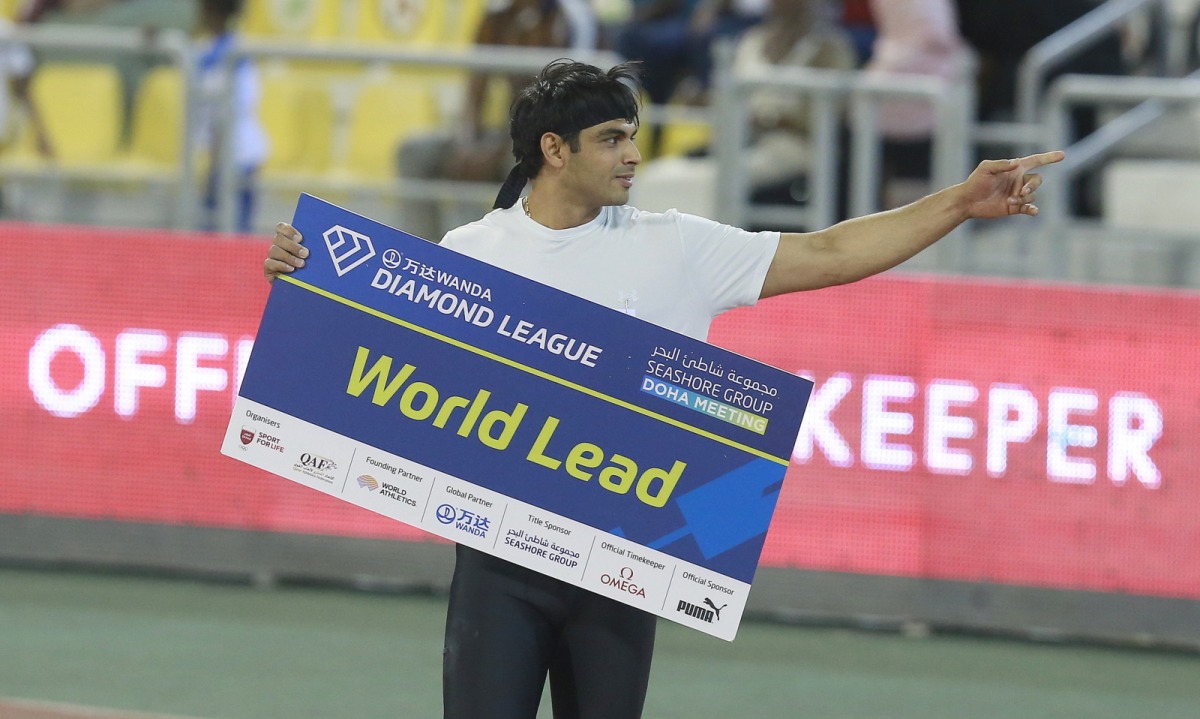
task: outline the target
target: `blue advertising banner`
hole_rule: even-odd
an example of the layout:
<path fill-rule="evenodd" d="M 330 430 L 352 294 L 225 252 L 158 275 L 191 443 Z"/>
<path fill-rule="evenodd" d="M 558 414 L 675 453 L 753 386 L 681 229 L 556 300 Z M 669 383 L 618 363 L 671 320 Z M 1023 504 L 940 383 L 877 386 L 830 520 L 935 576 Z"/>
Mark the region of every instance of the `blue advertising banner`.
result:
<path fill-rule="evenodd" d="M 300 199 L 293 223 L 311 250 L 306 266 L 274 283 L 224 443 L 222 453 L 347 501 L 723 638 L 734 638 L 812 385 L 807 380 L 483 263 L 305 195 Z"/>

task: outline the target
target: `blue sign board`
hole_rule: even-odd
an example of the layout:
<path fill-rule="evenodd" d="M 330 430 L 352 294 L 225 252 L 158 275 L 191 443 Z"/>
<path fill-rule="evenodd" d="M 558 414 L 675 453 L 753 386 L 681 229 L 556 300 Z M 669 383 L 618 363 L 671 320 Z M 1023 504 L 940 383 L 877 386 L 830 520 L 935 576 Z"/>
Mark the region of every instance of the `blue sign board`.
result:
<path fill-rule="evenodd" d="M 724 638 L 735 633 L 813 383 L 804 379 L 467 257 L 306 195 L 299 202 L 294 222 L 311 251 L 305 267 L 274 282 L 222 452 L 313 488 Z"/>

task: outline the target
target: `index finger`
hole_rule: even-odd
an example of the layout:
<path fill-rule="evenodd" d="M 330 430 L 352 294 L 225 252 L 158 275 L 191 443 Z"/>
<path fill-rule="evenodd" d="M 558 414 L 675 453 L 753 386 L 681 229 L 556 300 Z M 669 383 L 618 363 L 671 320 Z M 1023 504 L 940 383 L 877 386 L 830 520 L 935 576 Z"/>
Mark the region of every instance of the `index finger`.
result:
<path fill-rule="evenodd" d="M 1020 165 L 1027 170 L 1062 161 L 1065 157 L 1065 153 L 1060 150 L 1040 153 L 1024 157 L 1019 160 Z"/>

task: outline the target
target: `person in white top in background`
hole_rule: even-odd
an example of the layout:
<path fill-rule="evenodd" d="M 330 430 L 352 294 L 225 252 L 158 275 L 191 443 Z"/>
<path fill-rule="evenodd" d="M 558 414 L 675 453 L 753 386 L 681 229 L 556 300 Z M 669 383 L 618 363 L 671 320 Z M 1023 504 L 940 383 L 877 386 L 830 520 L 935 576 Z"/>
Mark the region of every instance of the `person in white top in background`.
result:
<path fill-rule="evenodd" d="M 863 69 L 869 74 L 884 76 L 896 74 L 929 76 L 955 82 L 967 77 L 972 65 L 971 52 L 959 33 L 956 8 L 952 0 L 871 0 L 870 6 L 877 32 L 870 57 Z M 936 120 L 933 105 L 923 101 L 893 101 L 886 104 L 880 116 L 881 130 L 885 137 L 900 139 L 928 138 L 932 134 Z"/>
<path fill-rule="evenodd" d="M 15 101 L 24 115 L 23 120 L 32 138 L 35 151 L 43 160 L 53 160 L 54 149 L 38 108 L 30 93 L 30 85 L 36 62 L 33 52 L 29 47 L 15 43 L 0 46 L 0 80 L 5 86 L 0 95 L 0 148 L 6 148 L 8 144 L 17 139 L 17 126 L 10 103 Z M 37 23 L 45 13 L 58 8 L 62 3 L 49 0 L 28 0 L 19 6 L 15 14 L 16 24 L 25 25 Z M 7 34 L 15 27 L 14 23 L 0 18 L 0 32 Z"/>
<path fill-rule="evenodd" d="M 750 232 L 680 212 L 646 213 L 625 205 L 642 157 L 634 140 L 638 130 L 638 102 L 631 69 L 624 65 L 605 70 L 562 59 L 547 66 L 514 102 L 509 120 L 516 165 L 497 197 L 497 208 L 482 219 L 446 234 L 444 246 L 693 337 L 705 339 L 710 321 L 722 311 L 775 295 L 848 283 L 890 269 L 941 238 L 967 219 L 1038 214 L 1033 195 L 1043 180 L 1033 170 L 1063 158 L 1061 151 L 981 163 L 965 181 L 902 208 L 856 219 L 810 233 Z M 648 685 L 656 619 L 650 614 L 459 544 L 447 615 L 443 694 L 446 719 L 535 719 L 548 676 L 554 716 L 559 719 L 635 719 L 641 716 Z M 280 222 L 262 268 L 268 280 L 302 266 L 308 253 L 297 230 Z M 519 196 L 528 181 L 532 186 L 524 199 Z"/>
<path fill-rule="evenodd" d="M 837 23 L 830 0 L 773 0 L 762 23 L 746 31 L 737 42 L 733 64 L 734 72 L 740 74 L 761 70 L 768 73 L 776 67 L 798 67 L 825 70 L 854 70 L 857 64 L 855 50 L 850 38 Z M 772 88 L 755 91 L 748 100 L 752 134 L 747 161 L 752 191 L 768 190 L 783 183 L 790 183 L 806 174 L 811 162 L 812 153 L 809 135 L 809 106 L 802 94 Z"/>
<path fill-rule="evenodd" d="M 972 53 L 959 33 L 957 13 L 953 0 L 871 0 L 870 7 L 877 31 L 871 54 L 863 69 L 870 75 L 917 75 L 937 78 L 950 82 L 964 81 L 969 77 L 973 64 Z M 935 106 L 927 100 L 888 100 L 879 107 L 879 127 L 883 140 L 883 176 L 881 180 L 881 205 L 888 208 L 903 203 L 903 199 L 889 199 L 887 184 L 897 179 L 927 183 L 931 172 L 932 138 L 937 120 Z"/>
<path fill-rule="evenodd" d="M 4 86 L 0 94 L 0 148 L 5 148 L 15 135 L 15 124 L 9 113 L 10 98 L 21 102 L 23 97 L 27 97 L 27 93 L 19 89 L 26 83 L 33 69 L 34 63 L 32 54 L 26 46 L 14 43 L 0 45 L 0 81 Z M 12 32 L 13 24 L 7 20 L 0 18 L 0 35 L 7 36 Z M 50 149 L 47 143 L 42 154 L 51 155 Z"/>
<path fill-rule="evenodd" d="M 258 171 L 269 155 L 269 140 L 258 119 L 260 84 L 256 67 L 246 58 L 239 59 L 233 68 L 232 86 L 227 85 L 223 65 L 236 40 L 232 23 L 242 10 L 243 0 L 201 0 L 198 33 L 199 55 L 196 61 L 198 97 L 192 147 L 205 155 L 209 165 L 208 183 L 204 199 L 205 218 L 203 224 L 207 230 L 216 229 L 217 184 L 223 143 L 227 139 L 220 135 L 219 113 L 229 93 L 233 92 L 233 115 L 230 130 L 237 186 L 236 199 L 236 230 L 248 233 L 252 228 L 256 197 L 255 183 Z"/>

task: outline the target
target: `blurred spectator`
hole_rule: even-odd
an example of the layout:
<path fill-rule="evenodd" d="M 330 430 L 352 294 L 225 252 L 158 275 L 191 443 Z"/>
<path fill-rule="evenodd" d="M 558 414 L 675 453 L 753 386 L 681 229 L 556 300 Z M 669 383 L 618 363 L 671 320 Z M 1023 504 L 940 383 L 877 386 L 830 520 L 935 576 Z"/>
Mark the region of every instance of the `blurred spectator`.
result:
<path fill-rule="evenodd" d="M 864 68 L 867 73 L 884 76 L 895 74 L 932 76 L 953 82 L 967 79 L 972 62 L 971 54 L 959 31 L 953 0 L 871 0 L 871 10 L 877 32 L 871 56 Z M 884 140 L 882 185 L 885 189 L 897 179 L 927 181 L 930 174 L 931 139 L 936 127 L 936 112 L 932 104 L 923 100 L 897 100 L 884 102 L 880 109 L 880 131 Z M 886 191 L 881 203 L 886 207 L 905 203 L 917 197 L 888 197 Z"/>
<path fill-rule="evenodd" d="M 765 8 L 765 2 L 729 0 L 634 0 L 632 17 L 617 39 L 617 51 L 627 59 L 642 62 L 641 83 L 652 104 L 669 102 L 683 83 L 690 83 L 689 94 L 698 95 L 708 84 L 711 73 L 711 45 L 716 38 L 737 35 L 759 21 Z"/>
<path fill-rule="evenodd" d="M 858 57 L 859 65 L 864 64 L 870 57 L 876 34 L 876 30 L 870 8 L 871 0 L 842 0 L 842 14 L 841 21 L 842 25 L 849 34 L 854 44 Z"/>
<path fill-rule="evenodd" d="M 90 9 L 106 4 L 107 0 L 26 0 L 21 6 L 17 17 L 22 22 L 37 22 L 48 13 L 53 13 L 62 11 L 73 12 L 84 12 Z"/>
<path fill-rule="evenodd" d="M 53 148 L 35 103 L 30 95 L 29 87 L 34 65 L 34 56 L 28 47 L 16 44 L 0 45 L 0 83 L 3 87 L 0 91 L 0 149 L 7 149 L 8 145 L 16 140 L 20 123 L 31 133 L 35 148 L 39 155 L 45 159 L 53 159 Z M 12 117 L 9 106 L 10 98 L 18 107 L 23 123 Z M 0 30 L 7 34 L 14 26 L 6 20 L 0 18 Z M 17 17 L 21 23 L 34 22 L 26 15 L 21 15 Z"/>
<path fill-rule="evenodd" d="M 458 131 L 442 175 L 450 179 L 477 180 L 505 179 L 511 164 L 511 141 L 506 130 L 498 125 L 489 127 L 485 117 L 490 93 L 499 92 L 505 94 L 504 100 L 510 100 L 532 79 L 525 75 L 509 75 L 502 78 L 504 85 L 496 86 L 491 75 L 476 73 L 469 78 L 466 103 Z M 482 19 L 475 41 L 477 45 L 488 46 L 500 45 L 530 47 L 565 47 L 568 42 L 567 28 L 557 0 L 491 0 L 492 9 Z"/>
<path fill-rule="evenodd" d="M 8 79 L 13 98 L 22 107 L 27 130 L 31 133 L 36 150 L 41 157 L 48 160 L 54 157 L 53 145 L 30 92 L 30 83 L 36 63 L 49 57 L 59 59 L 55 52 L 38 49 L 36 53 L 28 49 L 10 46 L 5 52 L 3 72 Z M 19 24 L 32 24 L 42 22 L 75 22 L 103 8 L 115 0 L 27 0 L 20 6 L 16 16 Z"/>
<path fill-rule="evenodd" d="M 640 61 L 640 77 L 643 89 L 651 104 L 662 104 L 675 100 L 689 104 L 702 104 L 706 102 L 712 67 L 712 43 L 719 38 L 735 37 L 761 20 L 767 0 L 633 0 L 632 15 L 617 36 L 616 49 L 625 59 Z M 651 126 L 647 151 L 652 156 L 657 153 L 661 138 L 661 127 Z"/>
<path fill-rule="evenodd" d="M 498 117 L 499 124 L 488 125 L 487 110 L 499 93 L 503 108 L 532 79 L 531 75 L 473 73 L 468 80 L 465 106 L 457 128 L 451 131 L 411 139 L 403 143 L 397 156 L 400 177 L 503 182 L 513 164 L 511 142 L 506 125 L 508 117 Z M 567 26 L 557 0 L 489 0 L 488 8 L 476 32 L 475 43 L 482 46 L 566 47 L 569 40 Z M 456 202 L 406 201 L 402 210 L 406 232 L 425 238 L 440 238 L 447 229 L 478 218 L 479 207 Z M 446 208 L 447 217 L 442 217 L 441 206 Z"/>
<path fill-rule="evenodd" d="M 199 24 L 197 29 L 198 55 L 196 62 L 196 82 L 198 97 L 194 127 L 193 148 L 208 160 L 208 181 L 204 201 L 206 215 L 203 225 L 210 230 L 216 228 L 217 182 L 223 142 L 231 142 L 237 186 L 236 227 L 239 232 L 251 232 L 256 197 L 255 186 L 258 169 L 266 159 L 269 150 L 268 139 L 258 120 L 260 85 L 256 67 L 246 58 L 239 59 L 233 67 L 232 77 L 227 76 L 224 66 L 236 40 L 232 25 L 242 8 L 243 0 L 201 0 Z M 233 105 L 232 125 L 226 129 L 219 121 L 219 113 L 231 92 Z M 222 128 L 228 130 L 228 137 L 221 134 Z"/>
<path fill-rule="evenodd" d="M 1038 43 L 1093 10 L 1101 3 L 1091 0 L 957 0 L 960 27 L 963 35 L 975 50 L 979 57 L 978 92 L 978 117 L 984 121 L 1006 121 L 1014 119 L 1019 66 L 1026 53 Z M 1124 75 L 1128 70 L 1119 32 L 1115 30 L 1053 70 L 1047 80 L 1062 74 L 1073 73 L 1108 75 Z M 1072 209 L 1078 214 L 1095 217 L 1100 214 L 1098 191 L 1093 188 L 1094 180 L 1086 179 L 1072 187 Z M 1072 111 L 1072 124 L 1075 137 L 1086 136 L 1098 127 L 1098 117 L 1095 108 L 1079 107 Z M 992 148 L 980 148 L 981 155 L 989 153 Z"/>
<path fill-rule="evenodd" d="M 1019 65 L 1027 52 L 1039 42 L 1093 10 L 1101 3 L 1094 0 L 1055 0 L 1051 3 L 1038 0 L 957 0 L 960 27 L 963 35 L 979 56 L 979 118 L 986 121 L 1012 119 L 1015 105 L 1016 88 Z M 1126 68 L 1120 37 L 1115 31 L 1054 71 L 1055 75 L 1071 73 L 1124 75 Z"/>
<path fill-rule="evenodd" d="M 851 38 L 839 26 L 834 13 L 836 9 L 829 0 L 772 0 L 763 23 L 747 31 L 738 42 L 734 59 L 734 69 L 739 72 L 782 66 L 843 70 L 853 70 L 858 62 Z M 787 201 L 795 181 L 805 175 L 811 160 L 807 103 L 802 95 L 774 90 L 759 90 L 749 98 L 752 138 L 746 161 L 752 190 L 756 201 Z"/>
<path fill-rule="evenodd" d="M 737 41 L 733 60 L 735 73 L 769 72 L 781 67 L 853 71 L 858 62 L 853 43 L 838 21 L 838 8 L 833 0 L 771 0 L 762 23 L 746 31 Z M 746 107 L 750 124 L 750 141 L 742 154 L 753 202 L 769 204 L 790 204 L 804 202 L 813 153 L 810 135 L 808 102 L 801 93 L 761 88 L 750 95 Z M 716 160 L 694 153 L 686 157 L 663 157 L 648 163 L 638 171 L 634 201 L 640 206 L 661 212 L 672 207 L 688 213 L 711 213 L 716 188 Z"/>

